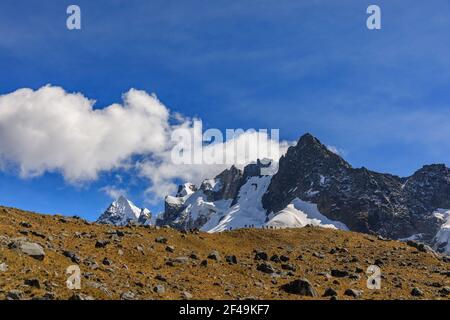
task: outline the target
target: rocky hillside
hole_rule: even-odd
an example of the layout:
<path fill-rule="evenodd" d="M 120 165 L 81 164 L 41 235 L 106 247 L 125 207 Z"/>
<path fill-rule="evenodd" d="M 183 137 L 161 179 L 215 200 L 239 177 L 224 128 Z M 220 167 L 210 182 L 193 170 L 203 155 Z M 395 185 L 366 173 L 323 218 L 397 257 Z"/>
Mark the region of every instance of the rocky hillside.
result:
<path fill-rule="evenodd" d="M 450 261 L 430 251 L 427 247 L 416 244 L 385 240 L 371 235 L 314 227 L 281 230 L 259 229 L 243 229 L 212 234 L 200 232 L 181 232 L 173 229 L 131 225 L 123 227 L 90 223 L 78 218 L 41 215 L 0 206 L 0 299 L 250 299 L 449 299 L 450 289 Z M 82 271 L 81 290 L 69 290 L 66 286 L 66 268 L 72 265 L 78 265 Z M 368 290 L 366 270 L 370 264 L 382 267 L 381 290 Z"/>

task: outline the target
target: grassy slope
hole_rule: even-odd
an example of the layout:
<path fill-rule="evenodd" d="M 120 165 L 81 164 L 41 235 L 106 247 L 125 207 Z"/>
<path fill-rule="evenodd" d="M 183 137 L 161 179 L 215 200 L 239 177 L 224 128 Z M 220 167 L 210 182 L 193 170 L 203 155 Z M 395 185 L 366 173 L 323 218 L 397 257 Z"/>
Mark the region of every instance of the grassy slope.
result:
<path fill-rule="evenodd" d="M 65 269 L 74 262 L 62 255 L 63 250 L 75 251 L 82 260 L 89 258 L 96 261 L 100 268 L 93 270 L 80 262 L 81 269 L 84 274 L 81 292 L 97 299 L 119 299 L 123 292 L 131 291 L 140 299 L 180 299 L 184 290 L 192 294 L 194 299 L 235 299 L 251 297 L 261 299 L 302 299 L 306 297 L 285 293 L 279 286 L 299 278 L 307 278 L 315 287 L 320 296 L 327 288 L 331 287 L 338 291 L 338 299 L 353 299 L 342 294 L 348 288 L 363 290 L 362 299 L 411 299 L 411 288 L 416 287 L 423 291 L 425 299 L 445 299 L 438 294 L 439 286 L 450 286 L 450 277 L 444 273 L 450 270 L 450 264 L 398 241 L 382 241 L 372 236 L 362 234 L 317 228 L 278 230 L 255 230 L 245 229 L 216 234 L 196 233 L 185 234 L 169 229 L 150 229 L 142 227 L 113 228 L 105 225 L 88 224 L 81 220 L 69 219 L 61 221 L 61 217 L 42 215 L 9 208 L 0 207 L 0 263 L 6 263 L 9 267 L 7 272 L 0 272 L 0 299 L 4 298 L 8 290 L 17 289 L 23 291 L 25 298 L 38 297 L 53 291 L 58 299 L 67 299 L 74 293 L 65 286 Z M 276 278 L 256 270 L 257 263 L 254 259 L 254 249 L 264 250 L 269 254 L 287 255 L 297 270 L 291 275 L 283 275 Z M 320 273 L 330 273 L 331 269 L 347 270 L 352 273 L 358 267 L 364 270 L 377 259 L 382 259 L 382 290 L 367 290 L 365 273 L 359 273 L 360 279 L 328 277 Z M 25 236 L 19 230 L 28 230 L 27 239 L 42 244 L 47 255 L 43 261 L 36 260 L 8 247 L 10 239 Z M 113 241 L 105 248 L 95 248 L 95 242 L 100 239 L 109 239 L 108 231 L 119 229 L 127 233 L 120 241 Z M 190 255 L 194 251 L 201 260 L 189 259 L 188 263 L 175 266 L 165 265 L 167 259 Z M 208 266 L 204 267 L 199 264 L 213 250 L 218 250 L 223 260 L 219 262 L 208 259 Z M 176 247 L 174 253 L 166 252 L 166 245 L 154 241 L 159 236 L 167 237 L 169 245 Z M 24 279 L 38 278 L 41 284 L 41 290 L 24 285 Z M 238 264 L 232 265 L 226 262 L 224 256 L 233 254 L 238 258 Z M 156 294 L 153 289 L 159 283 L 165 287 L 165 294 Z M 346 248 L 348 252 L 330 254 L 330 249 L 336 247 Z M 90 234 L 92 238 L 76 237 L 75 232 Z M 101 263 L 105 257 L 112 261 L 112 266 L 106 266 Z M 33 225 L 28 229 L 19 225 L 22 220 Z M 281 270 L 281 264 L 270 262 L 277 270 Z M 30 231 L 41 233 L 47 238 L 32 235 Z M 158 275 L 165 277 L 166 281 L 154 279 Z M 302 254 L 302 260 L 295 259 Z"/>

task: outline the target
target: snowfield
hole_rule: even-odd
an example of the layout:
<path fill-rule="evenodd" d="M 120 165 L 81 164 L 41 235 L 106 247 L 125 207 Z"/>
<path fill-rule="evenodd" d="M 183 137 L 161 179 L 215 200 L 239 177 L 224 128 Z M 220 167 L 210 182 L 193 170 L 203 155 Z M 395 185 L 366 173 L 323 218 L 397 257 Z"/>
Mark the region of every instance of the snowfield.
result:
<path fill-rule="evenodd" d="M 221 212 L 219 211 L 211 217 L 209 221 L 201 228 L 202 231 L 206 231 L 212 233 L 233 229 L 253 226 L 254 227 L 260 227 L 266 222 L 266 213 L 262 206 L 262 197 L 267 190 L 269 184 L 272 176 L 264 176 L 262 177 L 251 177 L 241 188 L 238 196 L 238 200 L 236 204 L 226 210 Z"/>
<path fill-rule="evenodd" d="M 303 227 L 307 225 L 319 226 L 326 228 L 339 229 L 349 231 L 348 227 L 342 222 L 330 220 L 319 212 L 316 204 L 300 200 L 301 199 L 296 198 L 284 209 L 273 215 L 269 221 L 265 225 L 270 227 L 279 228 L 290 228 Z"/>
<path fill-rule="evenodd" d="M 434 248 L 438 251 L 445 254 L 450 255 L 450 209 L 437 209 L 433 214 L 440 219 L 443 223 L 440 229 L 436 235 L 433 241 L 435 243 Z"/>

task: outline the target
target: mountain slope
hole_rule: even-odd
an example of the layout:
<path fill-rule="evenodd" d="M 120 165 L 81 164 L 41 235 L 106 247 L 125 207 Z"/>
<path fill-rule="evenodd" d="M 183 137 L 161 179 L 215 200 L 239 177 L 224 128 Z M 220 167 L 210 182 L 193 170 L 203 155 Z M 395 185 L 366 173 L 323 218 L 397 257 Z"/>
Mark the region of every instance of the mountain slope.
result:
<path fill-rule="evenodd" d="M 374 172 L 364 168 L 353 168 L 339 156 L 330 151 L 318 140 L 307 133 L 299 141 L 296 146 L 290 147 L 285 156 L 280 159 L 279 169 L 273 178 L 267 192 L 263 198 L 264 208 L 269 212 L 276 212 L 286 207 L 292 200 L 297 198 L 317 204 L 319 211 L 330 219 L 344 222 L 351 230 L 367 233 L 374 233 L 393 238 L 401 238 L 408 237 L 414 234 L 423 234 L 426 239 L 431 240 L 439 229 L 442 223 L 433 213 L 436 209 L 450 207 L 450 170 L 442 165 L 425 166 L 409 178 L 401 178 L 393 175 Z"/>
<path fill-rule="evenodd" d="M 247 165 L 242 171 L 233 166 L 211 179 L 207 179 L 198 187 L 191 184 L 181 185 L 176 196 L 167 196 L 165 202 L 165 210 L 155 223 L 159 225 L 167 225 L 182 230 L 199 229 L 203 231 L 214 232 L 246 227 L 267 228 L 279 228 L 302 227 L 309 224 L 379 235 L 394 239 L 417 238 L 441 252 L 449 253 L 449 243 L 447 216 L 439 211 L 446 212 L 450 206 L 450 169 L 443 165 L 438 164 L 425 166 L 409 177 L 404 178 L 389 174 L 379 173 L 363 168 L 354 168 L 340 156 L 332 152 L 316 138 L 309 134 L 304 134 L 295 146 L 291 146 L 278 163 L 263 160 Z"/>
<path fill-rule="evenodd" d="M 129 225 L 125 227 L 89 223 L 81 219 L 58 216 L 41 215 L 0 206 L 0 300 L 7 298 L 32 299 L 86 299 L 90 297 L 97 299 L 331 299 L 322 295 L 332 287 L 338 299 L 449 299 L 450 274 L 449 261 L 430 252 L 424 252 L 403 242 L 381 240 L 374 236 L 344 231 L 313 227 L 279 230 L 243 229 L 210 234 L 202 232 L 181 232 L 172 229 Z M 308 279 L 317 295 L 312 297 L 286 292 L 286 285 L 300 279 Z M 380 290 L 367 289 L 367 276 L 365 272 L 370 264 L 377 264 L 381 266 L 383 276 Z M 78 265 L 83 275 L 80 290 L 69 290 L 66 285 L 66 268 L 72 265 Z M 42 247 L 42 257 L 36 259 L 21 251 L 20 243 Z M 268 261 L 256 260 L 255 251 L 267 253 Z M 356 298 L 345 294 L 348 289 L 352 289 L 359 294 Z M 415 295 L 418 289 L 421 295 Z"/>

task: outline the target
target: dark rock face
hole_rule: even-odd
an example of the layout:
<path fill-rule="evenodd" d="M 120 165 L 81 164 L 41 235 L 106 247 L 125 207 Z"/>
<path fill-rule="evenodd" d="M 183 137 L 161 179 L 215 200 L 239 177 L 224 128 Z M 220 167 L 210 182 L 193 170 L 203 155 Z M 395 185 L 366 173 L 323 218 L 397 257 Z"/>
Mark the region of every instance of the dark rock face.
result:
<path fill-rule="evenodd" d="M 202 192 L 207 201 L 215 201 L 220 200 L 235 199 L 243 182 L 243 172 L 234 166 L 229 169 L 227 169 L 222 172 L 213 179 L 207 180 L 204 181 L 199 188 L 193 185 L 184 185 L 180 186 L 175 197 L 170 196 L 166 197 L 164 214 L 156 222 L 157 225 L 168 225 L 174 228 L 181 230 L 199 229 L 203 224 L 207 222 L 208 216 L 201 216 L 195 221 L 191 221 L 189 218 L 189 214 L 183 211 L 187 208 L 186 201 L 190 194 L 194 192 Z"/>
<path fill-rule="evenodd" d="M 269 212 L 276 212 L 283 209 L 295 198 L 316 203 L 320 212 L 331 219 L 340 221 L 346 224 L 351 230 L 366 233 L 375 233 L 392 238 L 400 238 L 407 237 L 413 234 L 422 233 L 429 239 L 435 235 L 441 223 L 431 214 L 436 208 L 450 208 L 450 170 L 443 165 L 434 165 L 426 166 L 407 178 L 401 178 L 393 175 L 374 172 L 364 168 L 354 168 L 338 155 L 330 151 L 317 139 L 310 134 L 306 134 L 300 138 L 296 146 L 290 147 L 285 155 L 280 160 L 278 173 L 272 178 L 271 183 L 263 199 L 263 206 Z"/>
<path fill-rule="evenodd" d="M 189 186 L 191 192 L 201 192 L 208 202 L 212 202 L 220 200 L 232 200 L 231 206 L 237 202 L 240 189 L 250 177 L 256 176 L 260 176 L 263 168 L 270 167 L 271 161 L 266 160 L 262 161 L 258 160 L 257 163 L 250 164 L 245 167 L 243 171 L 233 166 L 229 169 L 226 169 L 214 178 L 203 181 L 199 188 L 192 185 Z M 208 215 L 198 217 L 194 222 L 189 219 L 189 214 L 183 211 L 187 208 L 186 199 L 187 201 L 186 184 L 179 187 L 178 194 L 174 197 L 170 196 L 166 197 L 164 214 L 157 221 L 156 225 L 168 225 L 177 229 L 183 230 L 198 229 L 208 221 Z"/>
<path fill-rule="evenodd" d="M 203 182 L 200 188 L 204 193 L 207 197 L 209 201 L 213 201 L 230 199 L 234 199 L 237 197 L 238 193 L 243 181 L 243 172 L 234 166 L 233 165 L 230 169 L 226 169 L 213 179 L 220 185 L 211 187 L 208 181 Z"/>
<path fill-rule="evenodd" d="M 263 175 L 262 169 L 263 170 L 264 168 L 268 168 L 271 166 L 272 160 L 268 159 L 264 159 L 262 160 L 258 159 L 256 163 L 252 163 L 247 165 L 244 169 L 243 176 L 244 176 L 244 180 L 246 180 L 250 177 Z"/>

